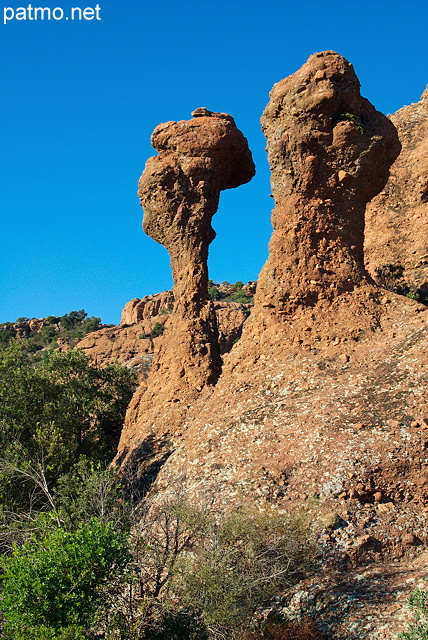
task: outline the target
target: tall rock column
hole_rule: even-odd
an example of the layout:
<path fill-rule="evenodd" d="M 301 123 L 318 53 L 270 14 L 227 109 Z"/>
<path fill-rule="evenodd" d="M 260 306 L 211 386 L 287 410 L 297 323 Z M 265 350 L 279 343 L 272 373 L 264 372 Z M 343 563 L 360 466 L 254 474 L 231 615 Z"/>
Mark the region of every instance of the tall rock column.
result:
<path fill-rule="evenodd" d="M 148 160 L 139 183 L 139 198 L 144 211 L 143 228 L 148 235 L 166 247 L 170 255 L 174 284 L 174 309 L 165 327 L 165 332 L 155 353 L 153 366 L 145 389 L 138 389 L 131 404 L 119 447 L 119 459 L 139 446 L 151 432 L 158 439 L 172 434 L 181 423 L 189 405 L 206 385 L 214 385 L 221 371 L 217 324 L 213 307 L 207 296 L 208 282 L 207 262 L 209 245 L 216 236 L 210 222 L 218 207 L 220 191 L 238 186 L 247 182 L 254 176 L 255 169 L 246 139 L 236 126 L 231 115 L 211 112 L 204 108 L 200 108 L 192 113 L 192 120 L 161 124 L 154 130 L 151 141 L 158 154 Z"/>
<path fill-rule="evenodd" d="M 340 55 L 329 51 L 312 55 L 300 70 L 276 84 L 270 93 L 270 100 L 262 117 L 262 127 L 268 142 L 268 155 L 272 173 L 271 184 L 275 205 L 272 218 L 274 230 L 270 245 L 269 258 L 260 276 L 257 292 L 256 311 L 276 320 L 290 318 L 298 308 L 312 309 L 318 305 L 331 303 L 339 296 L 371 281 L 364 268 L 363 251 L 365 206 L 384 186 L 388 178 L 390 166 L 400 152 L 400 144 L 393 124 L 360 95 L 360 85 L 352 65 Z"/>

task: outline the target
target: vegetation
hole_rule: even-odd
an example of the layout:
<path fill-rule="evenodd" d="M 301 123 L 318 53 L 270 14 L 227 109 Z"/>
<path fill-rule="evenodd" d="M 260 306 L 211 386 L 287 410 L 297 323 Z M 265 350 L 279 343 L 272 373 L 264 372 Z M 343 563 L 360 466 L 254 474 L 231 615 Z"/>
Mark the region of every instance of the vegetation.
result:
<path fill-rule="evenodd" d="M 364 132 L 364 127 L 362 121 L 360 117 L 348 112 L 345 112 L 340 114 L 337 120 L 337 122 L 345 121 L 349 121 L 354 123 L 357 127 L 360 133 L 363 134 Z"/>
<path fill-rule="evenodd" d="M 244 285 L 242 281 L 237 281 L 236 283 L 232 284 L 226 281 L 220 284 L 216 284 L 211 280 L 208 281 L 208 298 L 214 301 L 219 300 L 226 302 L 237 302 L 241 304 L 253 304 L 253 297 L 247 295 L 243 289 Z"/>
<path fill-rule="evenodd" d="M 139 337 L 143 339 L 153 339 L 163 334 L 165 330 L 165 328 L 164 324 L 157 322 L 156 322 L 149 333 L 144 333 L 140 336 Z M 164 315 L 166 314 L 161 314 Z"/>
<path fill-rule="evenodd" d="M 403 295 L 420 302 L 423 304 L 428 305 L 428 293 L 419 288 L 410 287 L 404 278 L 404 267 L 400 264 L 387 264 L 375 269 L 375 279 L 378 284 L 384 288 L 400 295 Z"/>
<path fill-rule="evenodd" d="M 136 385 L 132 371 L 116 363 L 100 370 L 82 351 L 45 351 L 42 359 L 35 363 L 29 339 L 14 338 L 0 342 L 0 564 L 0 635 L 7 640 L 204 640 L 282 640 L 293 637 L 311 640 L 313 636 L 283 621 L 248 632 L 248 625 L 256 610 L 280 590 L 295 583 L 309 571 L 314 551 L 304 517 L 258 511 L 247 505 L 236 506 L 227 513 L 217 510 L 215 498 L 206 503 L 189 499 L 179 485 L 169 487 L 168 496 L 140 499 L 138 480 L 126 476 L 124 485 L 108 465 L 115 453 L 126 409 Z M 74 312 L 62 324 L 71 332 L 85 320 L 84 312 Z M 237 282 L 228 295 L 243 295 L 241 282 Z"/>
<path fill-rule="evenodd" d="M 161 323 L 156 322 L 153 327 L 153 328 L 150 333 L 150 336 L 153 338 L 157 337 L 163 334 L 165 329 L 164 325 Z"/>
<path fill-rule="evenodd" d="M 44 321 L 43 326 L 33 329 L 30 328 L 31 320 L 37 320 L 25 317 L 21 317 L 16 320 L 16 324 L 21 325 L 21 329 L 25 336 L 28 351 L 34 354 L 47 349 L 53 349 L 57 347 L 58 338 L 65 340 L 68 344 L 72 346 L 82 339 L 86 334 L 110 325 L 102 325 L 100 317 L 87 317 L 87 313 L 83 309 L 78 311 L 72 311 L 59 317 L 55 316 L 48 316 Z M 8 322 L 0 325 L 0 344 L 7 344 L 15 338 L 17 334 L 14 328 L 14 323 Z"/>
<path fill-rule="evenodd" d="M 415 617 L 415 623 L 411 623 L 407 632 L 400 633 L 398 637 L 401 640 L 428 640 L 428 592 L 420 589 L 416 589 L 408 600 L 409 607 L 413 610 Z"/>
<path fill-rule="evenodd" d="M 23 545 L 15 548 L 11 556 L 4 558 L 1 608 L 5 616 L 4 638 L 14 640 L 27 640 L 31 638 L 64 638 L 78 640 L 86 638 L 88 629 L 92 626 L 100 607 L 106 596 L 106 585 L 122 573 L 130 558 L 125 533 L 116 530 L 109 524 L 104 524 L 95 519 L 78 527 L 75 532 L 70 532 L 61 527 L 52 527 L 45 517 L 42 527 Z"/>
<path fill-rule="evenodd" d="M 0 445 L 2 456 L 9 464 L 8 468 L 0 467 L 0 498 L 3 509 L 23 508 L 28 499 L 29 491 L 28 483 L 22 475 L 17 483 L 12 467 L 35 466 L 42 464 L 48 481 L 53 482 L 73 467 L 82 455 L 95 461 L 105 463 L 112 458 L 116 450 L 126 409 L 136 385 L 135 376 L 129 369 L 117 364 L 112 364 L 102 369 L 94 365 L 84 353 L 79 351 L 55 352 L 47 353 L 40 365 L 35 367 L 28 356 L 25 340 L 16 340 L 7 345 L 0 345 Z"/>

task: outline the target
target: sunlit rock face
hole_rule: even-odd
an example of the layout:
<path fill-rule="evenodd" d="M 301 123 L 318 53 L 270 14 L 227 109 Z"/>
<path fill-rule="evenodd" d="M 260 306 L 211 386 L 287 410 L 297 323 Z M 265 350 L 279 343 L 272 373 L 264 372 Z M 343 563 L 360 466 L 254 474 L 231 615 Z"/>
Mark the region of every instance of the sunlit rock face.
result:
<path fill-rule="evenodd" d="M 221 362 L 217 322 L 212 302 L 207 299 L 208 281 L 207 259 L 209 245 L 216 236 L 210 222 L 218 207 L 220 192 L 225 189 L 233 188 L 250 181 L 256 171 L 246 139 L 236 126 L 232 116 L 200 108 L 193 112 L 192 120 L 160 124 L 152 134 L 152 144 L 159 154 L 148 160 L 139 183 L 139 198 L 144 211 L 143 228 L 148 235 L 166 247 L 170 255 L 174 284 L 174 308 L 165 325 L 165 332 L 154 356 L 153 366 L 145 389 L 138 390 L 131 404 L 119 449 L 122 455 L 139 446 L 152 428 L 159 434 L 172 434 L 181 424 L 190 402 L 194 400 L 206 385 L 215 385 L 221 371 Z"/>

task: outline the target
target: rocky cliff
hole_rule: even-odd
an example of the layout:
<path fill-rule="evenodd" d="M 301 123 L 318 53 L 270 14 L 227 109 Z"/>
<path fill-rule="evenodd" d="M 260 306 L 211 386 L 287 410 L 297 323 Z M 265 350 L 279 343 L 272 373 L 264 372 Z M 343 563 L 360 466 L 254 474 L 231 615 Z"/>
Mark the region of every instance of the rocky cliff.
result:
<path fill-rule="evenodd" d="M 421 288 L 423 292 L 428 292 L 428 100 L 428 86 L 421 98 L 420 102 L 404 107 L 390 117 L 397 129 L 402 146 L 401 154 L 392 166 L 390 177 L 384 189 L 367 207 L 365 252 L 367 267 L 373 275 L 376 269 L 388 264 L 403 264 L 405 281 L 417 289 Z"/>
<path fill-rule="evenodd" d="M 167 321 L 172 311 L 174 303 L 174 297 L 171 290 L 158 294 L 145 296 L 143 299 L 135 298 L 127 303 L 122 312 L 121 325 L 105 328 L 88 334 L 76 344 L 76 348 L 82 349 L 97 364 L 101 366 L 117 361 L 130 367 L 136 372 L 140 381 L 145 380 L 150 369 L 156 344 L 162 341 L 163 335 L 159 327 L 163 327 Z M 218 347 L 221 355 L 227 353 L 241 336 L 243 326 L 248 317 L 252 305 L 219 300 L 214 301 L 213 305 L 218 331 Z M 255 289 L 254 282 L 244 288 Z"/>
<path fill-rule="evenodd" d="M 176 315 L 184 321 L 170 326 L 170 336 L 149 379 L 150 395 L 137 394 L 128 414 L 128 421 L 117 459 L 125 473 L 132 467 L 150 485 L 165 491 L 178 477 L 194 496 L 213 495 L 224 505 L 242 498 L 253 500 L 262 508 L 306 507 L 322 533 L 320 537 L 330 574 L 316 578 L 318 584 L 304 585 L 287 610 L 319 615 L 318 602 L 323 601 L 323 619 L 340 610 L 341 620 L 327 622 L 330 638 L 391 638 L 390 608 L 403 606 L 403 591 L 396 597 L 387 589 L 383 601 L 373 601 L 361 614 L 355 584 L 399 585 L 391 570 L 387 581 L 384 567 L 347 574 L 352 588 L 331 571 L 333 558 L 340 568 L 370 562 L 416 558 L 416 548 L 428 539 L 426 512 L 428 508 L 428 407 L 427 308 L 416 302 L 378 288 L 364 266 L 364 221 L 366 204 L 386 187 L 390 167 L 399 155 L 400 144 L 395 126 L 360 95 L 359 83 L 351 64 L 333 51 L 314 54 L 299 71 L 275 85 L 261 121 L 267 140 L 275 206 L 272 218 L 274 229 L 267 262 L 260 275 L 253 310 L 240 340 L 224 358 L 222 370 L 215 369 L 211 348 L 198 349 L 203 331 L 188 331 L 199 324 L 200 299 L 189 300 L 180 282 L 193 282 L 183 267 L 172 264 L 182 305 Z M 163 171 L 150 162 L 143 183 L 143 207 L 146 188 L 171 192 L 170 200 L 180 199 L 177 177 L 164 179 Z M 191 225 L 181 227 L 175 247 L 191 245 L 198 233 Z M 198 367 L 203 383 L 189 394 L 191 376 L 182 364 Z M 149 204 L 149 219 L 161 210 L 156 197 Z M 407 578 L 414 569 L 400 565 Z M 209 239 L 211 227 L 205 226 L 205 237 Z M 387 623 L 378 623 L 383 614 Z"/>

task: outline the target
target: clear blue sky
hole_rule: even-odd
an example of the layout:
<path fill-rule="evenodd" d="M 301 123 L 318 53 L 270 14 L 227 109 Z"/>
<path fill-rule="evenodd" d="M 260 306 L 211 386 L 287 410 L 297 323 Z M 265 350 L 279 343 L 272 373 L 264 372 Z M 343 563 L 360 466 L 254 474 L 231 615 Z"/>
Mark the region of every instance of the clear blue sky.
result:
<path fill-rule="evenodd" d="M 210 277 L 217 281 L 255 280 L 267 256 L 270 222 L 269 174 L 259 120 L 273 84 L 298 69 L 314 51 L 333 49 L 352 61 L 362 84 L 362 93 L 380 110 L 389 114 L 404 105 L 418 100 L 428 81 L 427 0 L 410 3 L 369 1 L 292 2 L 288 0 L 192 2 L 132 0 L 99 0 L 99 20 L 37 20 L 10 20 L 3 25 L 4 7 L 29 7 L 21 1 L 1 4 L 0 44 L 1 74 L 0 125 L 2 146 L 0 179 L 1 243 L 0 264 L 1 274 L 0 321 L 13 321 L 19 316 L 39 317 L 83 308 L 91 315 L 101 316 L 103 322 L 118 323 L 122 307 L 129 299 L 160 291 L 172 286 L 167 251 L 145 236 L 141 228 L 142 211 L 136 195 L 137 183 L 147 158 L 154 153 L 149 140 L 154 127 L 160 122 L 190 118 L 190 112 L 198 106 L 231 113 L 249 141 L 258 173 L 250 184 L 222 194 L 219 210 L 212 223 L 218 234 L 210 250 Z M 35 2 L 32 7 L 61 8 L 68 17 L 71 7 L 97 7 L 88 0 L 62 0 Z"/>

